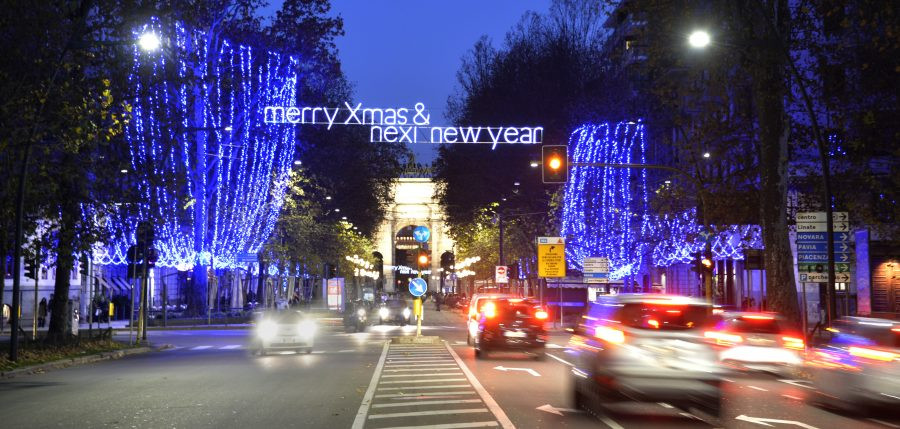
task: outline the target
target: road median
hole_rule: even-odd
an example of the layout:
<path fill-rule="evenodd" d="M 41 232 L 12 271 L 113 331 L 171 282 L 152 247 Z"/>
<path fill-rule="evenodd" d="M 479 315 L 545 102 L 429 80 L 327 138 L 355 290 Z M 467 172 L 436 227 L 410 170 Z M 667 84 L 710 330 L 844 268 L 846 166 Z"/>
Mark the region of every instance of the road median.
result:
<path fill-rule="evenodd" d="M 155 348 L 148 346 L 137 347 L 106 351 L 87 355 L 68 357 L 65 358 L 7 370 L 0 370 L 0 378 L 11 378 L 24 375 L 43 373 L 52 370 L 65 368 L 73 366 L 87 364 L 107 360 L 119 359 L 127 356 L 145 353 L 156 350 L 163 350 L 167 348 L 171 348 L 171 345 L 166 344 Z"/>

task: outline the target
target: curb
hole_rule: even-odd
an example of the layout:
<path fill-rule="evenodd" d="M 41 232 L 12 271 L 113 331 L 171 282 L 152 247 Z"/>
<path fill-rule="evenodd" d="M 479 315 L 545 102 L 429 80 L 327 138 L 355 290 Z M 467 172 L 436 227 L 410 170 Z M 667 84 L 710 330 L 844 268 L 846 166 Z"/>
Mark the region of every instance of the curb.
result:
<path fill-rule="evenodd" d="M 45 372 L 49 370 L 66 368 L 72 366 L 92 363 L 107 360 L 119 359 L 126 356 L 141 354 L 157 350 L 162 350 L 172 348 L 171 344 L 166 344 L 156 349 L 149 347 L 140 347 L 136 348 L 119 350 L 90 355 L 71 358 L 20 368 L 4 372 L 0 372 L 0 378 L 12 378 L 18 376 Z"/>

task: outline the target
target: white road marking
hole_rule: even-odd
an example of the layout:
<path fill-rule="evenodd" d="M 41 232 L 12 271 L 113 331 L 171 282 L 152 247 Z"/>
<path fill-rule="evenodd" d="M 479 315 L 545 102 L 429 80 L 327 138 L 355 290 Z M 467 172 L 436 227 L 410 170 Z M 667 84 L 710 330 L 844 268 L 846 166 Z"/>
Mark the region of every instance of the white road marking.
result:
<path fill-rule="evenodd" d="M 416 368 L 427 367 L 431 368 L 437 366 L 456 366 L 456 364 L 448 363 L 434 363 L 424 364 L 410 363 L 399 362 L 395 363 L 391 363 L 387 364 L 387 368 Z"/>
<path fill-rule="evenodd" d="M 786 394 L 782 394 L 782 396 L 787 398 L 796 400 L 800 401 L 804 398 L 802 398 L 795 396 Z"/>
<path fill-rule="evenodd" d="M 453 368 L 417 368 L 413 369 L 386 369 L 382 372 L 423 372 L 438 371 L 453 370 Z M 450 366 L 448 365 L 441 365 L 444 366 Z"/>
<path fill-rule="evenodd" d="M 204 350 L 212 348 L 213 347 L 209 345 L 206 345 L 202 346 L 197 346 L 190 349 L 191 350 Z"/>
<path fill-rule="evenodd" d="M 397 377 L 422 377 L 424 374 L 391 374 L 387 375 L 382 375 L 382 378 Z M 456 376 L 463 375 L 462 373 L 457 371 L 458 372 L 442 373 L 432 373 L 426 375 L 430 376 Z"/>
<path fill-rule="evenodd" d="M 470 428 L 493 427 L 499 426 L 496 421 L 486 421 L 484 422 L 452 423 L 448 424 L 425 425 L 409 426 L 396 427 L 382 428 L 385 429 L 457 429 Z"/>
<path fill-rule="evenodd" d="M 548 356 L 566 365 L 570 366 L 574 366 L 573 364 L 565 360 L 554 355 L 549 353 L 544 353 Z"/>
<path fill-rule="evenodd" d="M 690 413 L 686 412 L 680 412 L 679 415 L 689 418 L 698 420 L 702 420 L 696 416 Z"/>
<path fill-rule="evenodd" d="M 546 343 L 546 348 L 553 349 L 563 349 L 567 347 L 559 345 L 555 344 L 552 344 L 548 343 L 547 345 Z"/>
<path fill-rule="evenodd" d="M 667 403 L 663 402 L 658 402 L 659 405 L 665 408 L 669 409 L 673 409 L 675 407 Z"/>
<path fill-rule="evenodd" d="M 364 427 L 369 408 L 372 402 L 373 398 L 382 370 L 384 366 L 389 347 L 389 343 L 385 342 L 383 345 L 383 350 L 378 363 L 373 373 L 373 375 L 360 407 L 352 425 L 352 429 L 363 429 Z"/>
<path fill-rule="evenodd" d="M 412 412 L 369 415 L 368 419 L 375 419 L 388 418 L 422 416 L 435 415 L 458 414 L 481 413 L 487 413 L 490 411 L 486 408 L 473 408 L 471 409 L 461 409 L 439 410 Z"/>
<path fill-rule="evenodd" d="M 900 426 L 887 422 L 880 420 L 872 418 L 868 418 L 868 420 L 887 426 L 893 428 L 900 428 Z"/>
<path fill-rule="evenodd" d="M 599 419 L 611 429 L 625 429 L 625 428 L 613 420 L 609 417 L 605 415 L 601 414 L 600 416 L 599 414 Z"/>
<path fill-rule="evenodd" d="M 756 390 L 761 391 L 767 392 L 769 390 L 767 389 L 751 385 L 748 385 L 748 387 Z"/>
<path fill-rule="evenodd" d="M 444 378 L 442 379 L 437 379 L 415 380 L 407 380 L 389 381 L 385 381 L 380 384 L 393 384 L 416 383 L 427 383 L 438 382 L 461 381 L 465 381 L 465 378 Z"/>
<path fill-rule="evenodd" d="M 532 369 L 528 368 L 519 368 L 505 367 L 501 365 L 499 366 L 494 367 L 495 370 L 499 370 L 504 372 L 511 371 L 519 371 L 526 372 L 535 377 L 540 377 L 541 375 L 536 371 Z"/>
<path fill-rule="evenodd" d="M 397 390 L 425 389 L 432 389 L 455 388 L 467 388 L 472 386 L 465 384 L 461 384 L 459 385 L 452 385 L 430 386 L 416 386 L 394 387 L 380 387 L 376 389 L 380 391 Z"/>
<path fill-rule="evenodd" d="M 465 374 L 471 384 L 479 394 L 485 404 L 490 410 L 493 415 L 497 418 L 502 428 L 507 429 L 515 429 L 514 425 L 502 409 L 493 398 L 485 389 L 474 375 L 463 362 L 458 355 L 449 345 L 445 343 L 445 347 L 456 361 L 459 367 Z"/>
<path fill-rule="evenodd" d="M 315 350 L 317 351 L 313 351 L 310 353 L 315 354 L 323 354 L 326 352 L 322 350 Z"/>
<path fill-rule="evenodd" d="M 806 385 L 804 380 L 779 379 L 778 381 L 795 386 L 813 390 L 815 390 L 815 388 L 807 384 Z"/>
<path fill-rule="evenodd" d="M 461 400 L 436 400 L 414 401 L 408 401 L 400 403 L 377 404 L 372 406 L 372 408 L 382 408 L 403 407 L 414 406 L 437 405 L 457 404 L 466 403 L 480 403 L 481 399 L 465 399 Z"/>
<path fill-rule="evenodd" d="M 242 347 L 242 345 L 229 345 L 221 347 L 221 349 L 228 350 L 237 349 Z"/>
<path fill-rule="evenodd" d="M 476 392 L 471 390 L 467 391 L 450 391 L 438 392 L 416 393 L 385 394 L 375 395 L 375 398 L 394 398 L 398 399 L 411 398 L 420 398 L 437 397 L 451 395 L 465 395 L 476 394 Z"/>
<path fill-rule="evenodd" d="M 723 381 L 730 382 L 732 383 L 736 381 L 726 378 L 722 378 Z"/>
<path fill-rule="evenodd" d="M 350 353 L 354 351 L 355 350 L 349 349 L 345 349 L 347 350 L 340 350 L 339 353 Z"/>
<path fill-rule="evenodd" d="M 774 423 L 787 424 L 801 427 L 807 429 L 819 429 L 814 426 L 809 425 L 798 421 L 792 420 L 772 419 L 770 418 L 752 417 L 741 414 L 734 419 L 738 420 L 745 421 L 765 426 L 774 426 L 768 423 Z"/>

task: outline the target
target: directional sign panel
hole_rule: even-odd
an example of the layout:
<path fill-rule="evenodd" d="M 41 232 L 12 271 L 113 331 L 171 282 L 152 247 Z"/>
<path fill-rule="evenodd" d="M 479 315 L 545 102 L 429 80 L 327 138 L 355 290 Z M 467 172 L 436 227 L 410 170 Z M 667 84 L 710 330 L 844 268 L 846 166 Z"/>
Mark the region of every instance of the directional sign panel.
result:
<path fill-rule="evenodd" d="M 820 223 L 797 223 L 796 227 L 798 232 L 827 232 L 827 225 L 824 221 Z M 833 232 L 844 232 L 849 231 L 849 223 L 845 222 L 840 222 L 836 221 L 833 225 Z"/>
<path fill-rule="evenodd" d="M 826 212 L 798 212 L 796 215 L 796 223 L 826 223 Z M 848 212 L 833 212 L 833 222 L 843 221 L 845 222 L 849 220 Z"/>
<path fill-rule="evenodd" d="M 565 277 L 566 272 L 565 249 L 565 239 L 562 237 L 538 237 L 538 277 L 555 278 Z"/>
<path fill-rule="evenodd" d="M 609 279 L 609 259 L 605 257 L 585 257 L 583 265 L 583 278 L 585 283 L 608 283 Z"/>
<path fill-rule="evenodd" d="M 796 240 L 798 242 L 819 242 L 823 243 L 827 242 L 827 232 L 801 232 L 797 233 Z M 850 234 L 846 232 L 834 232 L 834 243 L 845 242 L 849 242 Z"/>
<path fill-rule="evenodd" d="M 824 273 L 800 273 L 800 282 L 819 283 L 823 283 L 828 281 L 828 272 Z M 850 273 L 835 273 L 835 282 L 842 283 L 846 283 L 850 282 Z"/>
<path fill-rule="evenodd" d="M 800 262 L 802 263 L 798 263 L 798 272 L 805 273 L 826 273 L 828 268 L 827 267 L 827 263 L 804 263 Z M 839 273 L 846 272 L 848 273 L 850 270 L 848 263 L 844 263 L 837 262 L 835 265 L 835 272 Z"/>
<path fill-rule="evenodd" d="M 426 293 L 427 289 L 427 284 L 425 280 L 421 278 L 412 278 L 409 283 L 409 290 L 412 295 L 416 297 L 420 297 Z"/>
<path fill-rule="evenodd" d="M 796 242 L 797 250 L 798 270 L 801 282 L 827 282 L 829 258 L 827 244 L 828 237 L 827 233 L 825 212 L 798 212 L 796 216 L 797 228 Z M 835 263 L 835 282 L 848 282 L 850 278 L 849 273 L 849 264 L 852 258 L 849 242 L 849 216 L 847 212 L 833 212 L 833 240 L 834 244 L 833 253 L 833 259 Z"/>

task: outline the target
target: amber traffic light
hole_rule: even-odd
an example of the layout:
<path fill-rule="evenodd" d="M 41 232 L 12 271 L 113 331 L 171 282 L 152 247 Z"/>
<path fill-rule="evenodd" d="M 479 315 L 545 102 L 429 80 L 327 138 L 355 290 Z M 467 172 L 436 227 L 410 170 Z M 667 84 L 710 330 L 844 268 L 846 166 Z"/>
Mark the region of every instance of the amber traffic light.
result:
<path fill-rule="evenodd" d="M 555 184 L 566 183 L 568 176 L 567 146 L 563 145 L 544 145 L 542 148 L 542 174 L 543 182 L 549 184 Z"/>
<path fill-rule="evenodd" d="M 426 253 L 420 253 L 417 259 L 419 266 L 426 266 L 428 265 L 429 259 Z"/>

